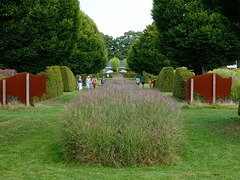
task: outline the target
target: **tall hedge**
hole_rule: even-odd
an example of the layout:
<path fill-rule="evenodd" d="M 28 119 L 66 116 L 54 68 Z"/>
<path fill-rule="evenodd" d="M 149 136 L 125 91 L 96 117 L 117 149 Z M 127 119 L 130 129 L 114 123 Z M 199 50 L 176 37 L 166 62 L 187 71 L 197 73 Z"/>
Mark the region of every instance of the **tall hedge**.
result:
<path fill-rule="evenodd" d="M 51 67 L 47 67 L 46 71 L 44 72 L 46 75 L 46 92 L 43 96 L 42 99 L 44 100 L 51 99 L 57 96 L 59 96 L 63 94 L 63 86 L 62 77 L 61 73 L 60 66 L 49 66 Z"/>
<path fill-rule="evenodd" d="M 157 84 L 160 86 L 156 87 L 162 92 L 172 92 L 173 90 L 174 75 L 174 71 L 173 67 L 165 67 L 160 71 L 158 79 L 159 83 Z"/>
<path fill-rule="evenodd" d="M 190 78 L 190 77 L 195 75 L 192 71 L 188 70 L 185 68 L 177 68 L 175 72 L 174 80 L 173 91 L 173 97 L 175 97 L 179 99 L 185 100 L 186 98 L 185 85 L 188 78 Z"/>
<path fill-rule="evenodd" d="M 62 79 L 64 92 L 71 92 L 77 89 L 77 81 L 73 73 L 69 68 L 65 66 L 62 66 L 60 67 L 61 71 Z"/>

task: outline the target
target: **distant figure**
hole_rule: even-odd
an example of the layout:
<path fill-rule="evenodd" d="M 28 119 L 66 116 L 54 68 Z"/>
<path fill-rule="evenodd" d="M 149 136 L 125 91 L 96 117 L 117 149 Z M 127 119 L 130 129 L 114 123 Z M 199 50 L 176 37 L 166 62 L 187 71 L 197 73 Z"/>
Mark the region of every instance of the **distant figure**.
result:
<path fill-rule="evenodd" d="M 109 74 L 107 74 L 107 78 L 109 78 Z"/>
<path fill-rule="evenodd" d="M 139 87 L 140 82 L 140 78 L 138 76 L 136 79 L 136 83 Z"/>
<path fill-rule="evenodd" d="M 102 80 L 101 81 L 102 86 L 106 81 L 105 77 L 103 76 Z"/>
<path fill-rule="evenodd" d="M 86 88 L 89 90 L 91 86 L 91 80 L 89 76 L 86 78 Z"/>
<path fill-rule="evenodd" d="M 94 76 L 94 79 L 93 77 L 92 82 L 94 89 L 96 88 L 97 80 L 96 76 Z"/>
<path fill-rule="evenodd" d="M 113 76 L 113 74 L 111 74 L 111 79 Z"/>
<path fill-rule="evenodd" d="M 152 83 L 152 79 L 150 75 L 148 79 L 148 84 L 151 89 Z"/>
<path fill-rule="evenodd" d="M 144 88 L 145 81 L 145 77 L 144 78 L 143 74 L 141 78 L 142 88 Z"/>
<path fill-rule="evenodd" d="M 81 76 L 79 76 L 78 83 L 78 90 L 82 90 L 82 81 Z"/>

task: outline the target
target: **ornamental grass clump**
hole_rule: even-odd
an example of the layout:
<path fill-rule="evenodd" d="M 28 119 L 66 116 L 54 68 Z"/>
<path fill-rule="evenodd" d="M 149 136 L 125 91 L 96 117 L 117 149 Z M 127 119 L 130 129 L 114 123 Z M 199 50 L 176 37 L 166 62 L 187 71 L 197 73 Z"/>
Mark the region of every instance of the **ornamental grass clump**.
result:
<path fill-rule="evenodd" d="M 150 166 L 164 164 L 174 163 L 179 156 L 182 142 L 182 125 L 179 115 L 179 108 L 176 102 L 169 98 L 160 94 L 157 90 L 145 89 L 141 89 L 133 82 L 122 79 L 114 79 L 104 84 L 101 88 L 89 91 L 84 95 L 81 96 L 69 105 L 64 112 L 65 123 L 63 128 L 64 156 L 67 162 L 74 161 L 82 165 L 107 166 L 114 167 L 137 166 Z"/>

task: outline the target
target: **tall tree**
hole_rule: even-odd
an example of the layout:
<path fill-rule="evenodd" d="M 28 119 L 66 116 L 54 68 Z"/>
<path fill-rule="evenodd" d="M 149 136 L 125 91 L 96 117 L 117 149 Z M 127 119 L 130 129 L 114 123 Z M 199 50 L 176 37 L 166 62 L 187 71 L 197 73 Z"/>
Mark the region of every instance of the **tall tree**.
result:
<path fill-rule="evenodd" d="M 145 72 L 153 74 L 158 75 L 160 71 L 164 66 L 168 66 L 169 62 L 164 55 L 161 54 L 158 50 L 158 33 L 155 24 L 147 26 L 147 27 L 141 35 L 139 40 L 136 40 L 129 51 L 127 59 L 127 62 L 131 70 L 136 72 L 141 74 L 144 70 Z"/>
<path fill-rule="evenodd" d="M 107 58 L 106 50 L 103 37 L 101 33 L 98 30 L 96 25 L 92 19 L 88 16 L 82 12 L 80 12 L 80 18 L 81 24 L 76 41 L 77 41 L 77 46 L 73 56 L 71 60 L 67 64 L 73 72 L 74 74 L 78 74 L 85 73 L 90 74 L 99 72 L 106 67 L 108 59 Z"/>
<path fill-rule="evenodd" d="M 29 1 L 7 0 L 2 0 L 0 3 L 0 56 L 1 54 L 0 63 L 7 68 L 15 69 L 19 72 L 26 71 L 36 74 L 35 73 L 45 70 L 46 66 L 64 64 L 69 60 L 76 47 L 76 43 L 75 41 L 80 24 L 79 17 L 79 4 L 78 0 L 44 0 L 40 1 L 36 0 Z"/>
<path fill-rule="evenodd" d="M 204 10 L 200 4 L 195 0 L 190 1 L 174 0 L 169 3 L 165 0 L 154 0 L 153 17 L 156 22 L 159 34 L 160 41 L 159 45 L 161 48 L 163 53 L 177 66 L 185 66 L 194 69 L 195 73 L 198 74 L 204 73 L 205 71 L 224 66 L 237 60 L 239 52 L 239 41 L 236 35 L 231 30 L 229 27 L 229 22 L 225 17 L 218 13 L 215 13 L 209 10 Z"/>

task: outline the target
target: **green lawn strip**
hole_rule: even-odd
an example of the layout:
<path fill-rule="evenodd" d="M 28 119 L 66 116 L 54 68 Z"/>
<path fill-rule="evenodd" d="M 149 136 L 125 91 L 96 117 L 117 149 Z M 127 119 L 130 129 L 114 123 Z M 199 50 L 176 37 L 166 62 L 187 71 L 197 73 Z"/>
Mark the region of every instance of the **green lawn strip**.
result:
<path fill-rule="evenodd" d="M 182 154 L 182 158 L 177 165 L 164 165 L 161 167 L 122 168 L 86 167 L 80 167 L 73 163 L 67 164 L 62 160 L 60 136 L 61 136 L 61 128 L 63 119 L 62 112 L 71 99 L 78 96 L 86 90 L 81 92 L 77 91 L 69 93 L 64 93 L 64 95 L 56 98 L 56 99 L 41 103 L 34 108 L 15 108 L 8 110 L 0 107 L 0 179 L 238 179 L 240 175 L 239 157 L 240 151 L 239 131 L 240 121 L 237 115 L 237 109 L 210 109 L 206 108 L 184 109 L 181 111 L 181 115 L 184 120 L 184 126 L 186 134 L 186 145 Z"/>

